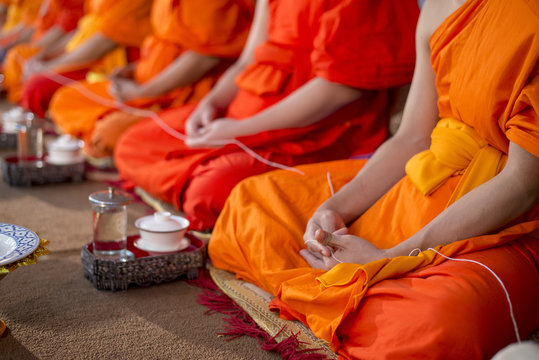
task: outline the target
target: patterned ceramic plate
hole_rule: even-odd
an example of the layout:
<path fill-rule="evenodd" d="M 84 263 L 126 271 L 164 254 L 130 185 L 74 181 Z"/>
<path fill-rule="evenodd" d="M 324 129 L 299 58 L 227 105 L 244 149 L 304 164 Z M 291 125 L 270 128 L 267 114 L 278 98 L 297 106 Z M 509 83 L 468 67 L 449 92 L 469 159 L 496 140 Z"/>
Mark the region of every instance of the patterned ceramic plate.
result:
<path fill-rule="evenodd" d="M 14 262 L 23 258 L 35 251 L 39 244 L 39 238 L 37 234 L 26 228 L 12 224 L 0 223 L 0 266 Z"/>

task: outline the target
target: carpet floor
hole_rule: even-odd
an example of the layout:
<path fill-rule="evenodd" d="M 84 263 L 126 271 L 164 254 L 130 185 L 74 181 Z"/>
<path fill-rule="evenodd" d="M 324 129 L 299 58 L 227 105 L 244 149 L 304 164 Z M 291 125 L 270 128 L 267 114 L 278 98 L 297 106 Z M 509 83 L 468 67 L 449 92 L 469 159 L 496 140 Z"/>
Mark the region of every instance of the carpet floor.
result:
<path fill-rule="evenodd" d="M 0 359 L 228 359 L 278 359 L 279 355 L 261 350 L 256 340 L 247 336 L 228 341 L 217 334 L 223 331 L 223 322 L 219 314 L 207 315 L 206 308 L 195 301 L 199 290 L 182 280 L 145 287 L 131 287 L 125 292 L 100 291 L 84 278 L 80 255 L 82 246 L 92 240 L 92 212 L 87 196 L 93 192 L 106 189 L 106 185 L 99 181 L 87 180 L 81 183 L 54 184 L 29 187 L 13 187 L 0 180 L 0 222 L 15 224 L 29 228 L 51 242 L 47 247 L 52 253 L 39 258 L 37 264 L 18 268 L 0 281 L 0 317 L 6 324 L 8 329 L 0 339 Z M 140 202 L 128 206 L 129 227 L 128 234 L 136 234 L 133 224 L 135 219 L 152 212 L 148 206 Z M 8 155 L 9 151 L 1 151 L 0 156 Z"/>

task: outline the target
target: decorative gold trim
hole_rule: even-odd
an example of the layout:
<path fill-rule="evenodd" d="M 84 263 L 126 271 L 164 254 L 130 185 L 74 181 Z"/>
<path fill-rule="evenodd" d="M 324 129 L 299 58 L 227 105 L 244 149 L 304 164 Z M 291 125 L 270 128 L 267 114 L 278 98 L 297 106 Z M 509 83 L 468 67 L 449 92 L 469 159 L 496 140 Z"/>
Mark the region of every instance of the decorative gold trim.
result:
<path fill-rule="evenodd" d="M 17 268 L 21 266 L 36 264 L 39 256 L 45 255 L 50 253 L 50 251 L 44 247 L 49 244 L 49 241 L 40 238 L 40 243 L 37 249 L 29 255 L 17 261 L 10 263 L 6 265 L 0 266 L 0 279 L 8 273 L 13 271 Z"/>

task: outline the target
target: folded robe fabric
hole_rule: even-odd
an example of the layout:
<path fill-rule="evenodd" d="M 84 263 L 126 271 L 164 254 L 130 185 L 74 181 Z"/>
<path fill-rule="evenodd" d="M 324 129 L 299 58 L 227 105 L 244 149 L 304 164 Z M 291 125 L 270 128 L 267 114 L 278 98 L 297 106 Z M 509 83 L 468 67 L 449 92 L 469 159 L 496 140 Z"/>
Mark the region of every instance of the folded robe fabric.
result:
<path fill-rule="evenodd" d="M 208 55 L 233 59 L 239 55 L 248 34 L 254 8 L 253 2 L 249 0 L 214 0 L 210 1 L 184 0 L 180 1 L 156 0 L 153 4 L 151 19 L 152 27 L 152 34 L 147 36 L 142 43 L 141 56 L 135 70 L 135 80 L 140 84 L 148 81 L 165 69 L 185 51 L 193 51 Z M 112 106 L 94 101 L 75 89 L 63 88 L 55 96 L 51 104 L 51 118 L 66 132 L 84 139 L 89 139 L 98 120 L 116 111 Z M 156 109 L 197 101 L 209 91 L 230 62 L 225 60 L 222 64 L 192 84 L 178 88 L 159 97 L 139 99 L 129 102 L 129 105 L 142 108 L 151 107 Z M 102 81 L 95 83 L 81 83 L 87 90 L 104 99 L 112 100 L 109 90 L 110 81 Z M 117 136 L 118 127 L 103 130 L 103 136 Z M 126 114 L 125 120 L 130 122 L 131 115 Z M 122 114 L 114 114 L 116 118 Z"/>
<path fill-rule="evenodd" d="M 310 268 L 297 252 L 304 247 L 302 238 L 306 223 L 317 207 L 330 196 L 327 173 L 337 191 L 363 167 L 363 161 L 348 161 L 299 167 L 307 176 L 281 171 L 249 179 L 239 184 L 232 193 L 215 227 L 209 246 L 209 254 L 215 266 L 237 273 L 238 277 L 254 283 L 277 296 L 270 306 L 285 318 L 301 320 L 344 358 L 489 358 L 502 347 L 516 340 L 505 294 L 493 274 L 475 264 L 449 261 L 431 250 L 421 252 L 418 256 L 406 256 L 376 261 L 366 264 L 339 264 L 328 272 Z M 442 120 L 433 134 L 433 143 L 430 150 L 411 159 L 407 167 L 407 175 L 349 227 L 349 233 L 362 237 L 380 248 L 390 248 L 410 237 L 466 192 L 495 175 L 503 165 L 510 140 L 539 157 L 539 78 L 537 68 L 539 49 L 539 8 L 537 3 L 524 0 L 512 2 L 470 0 L 444 21 L 430 38 L 431 56 L 439 97 L 438 106 Z M 497 273 L 509 289 L 520 335 L 524 337 L 539 324 L 539 275 L 536 264 L 539 258 L 539 204 L 531 210 L 493 233 L 459 241 L 435 248 L 442 254 L 460 259 L 472 259 L 488 265 Z M 486 148 L 492 154 L 477 160 L 474 156 Z M 429 174 L 440 175 L 434 168 L 447 173 L 432 183 Z M 471 148 L 471 154 L 461 156 Z"/>
<path fill-rule="evenodd" d="M 387 88 L 410 82 L 414 64 L 414 30 L 418 14 L 417 2 L 413 1 L 401 1 L 396 4 L 390 1 L 289 1 L 271 0 L 269 4 L 268 39 L 255 49 L 254 59 L 235 80 L 239 90 L 223 116 L 240 120 L 254 115 L 282 100 L 313 78 L 320 77 L 329 81 L 372 91 L 317 123 L 305 127 L 268 131 L 238 139 L 246 145 L 270 159 L 281 159 L 288 165 L 342 158 L 371 152 L 387 137 Z M 205 162 L 222 159 L 223 167 L 234 168 L 229 156 L 234 157 L 243 150 L 233 145 L 218 149 L 192 149 L 154 124 L 146 121 L 129 129 L 120 140 L 115 153 L 115 163 L 123 179 L 143 188 L 153 195 L 186 211 L 194 228 L 205 229 L 211 227 L 220 209 L 218 203 L 202 204 L 215 191 L 217 198 L 226 198 L 234 183 L 225 186 L 220 180 L 221 174 L 215 174 L 213 185 L 201 186 L 202 191 L 183 200 L 192 204 L 179 203 L 188 185 L 197 181 L 194 171 Z M 180 132 L 184 132 L 184 123 L 193 107 L 180 107 L 160 114 L 167 125 Z M 253 174 L 252 166 L 245 166 L 245 170 L 235 169 L 238 180 Z M 138 149 L 142 142 L 149 155 L 141 156 Z M 197 213 L 189 212 L 188 208 L 197 208 Z M 274 169 L 266 166 L 262 171 Z"/>

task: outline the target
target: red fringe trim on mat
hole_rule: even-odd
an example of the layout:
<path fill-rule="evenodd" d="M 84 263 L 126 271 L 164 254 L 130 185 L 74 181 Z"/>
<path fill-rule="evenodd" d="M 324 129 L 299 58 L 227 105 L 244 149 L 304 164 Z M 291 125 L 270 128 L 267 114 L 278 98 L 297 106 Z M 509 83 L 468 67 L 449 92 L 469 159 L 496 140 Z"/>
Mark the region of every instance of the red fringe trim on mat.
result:
<path fill-rule="evenodd" d="M 197 302 L 202 305 L 208 308 L 206 314 L 219 313 L 224 314 L 229 316 L 222 319 L 228 323 L 224 326 L 225 332 L 218 334 L 228 337 L 227 340 L 231 340 L 245 335 L 255 338 L 263 350 L 277 352 L 284 360 L 322 360 L 327 359 L 325 355 L 315 352 L 321 349 L 310 349 L 298 350 L 297 348 L 302 342 L 297 338 L 298 334 L 293 334 L 289 337 L 278 343 L 274 340 L 284 329 L 284 327 L 273 337 L 260 328 L 245 310 L 244 310 L 218 288 L 211 278 L 207 269 L 201 269 L 197 279 L 190 280 L 188 284 L 200 288 L 201 292 L 198 296 Z"/>

